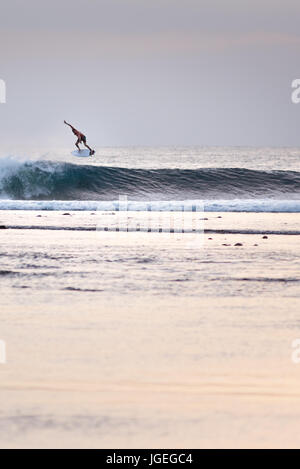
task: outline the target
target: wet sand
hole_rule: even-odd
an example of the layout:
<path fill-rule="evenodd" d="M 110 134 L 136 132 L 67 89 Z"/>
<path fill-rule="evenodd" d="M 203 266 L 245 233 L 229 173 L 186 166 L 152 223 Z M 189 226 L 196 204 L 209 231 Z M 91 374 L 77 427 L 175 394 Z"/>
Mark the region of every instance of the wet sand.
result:
<path fill-rule="evenodd" d="M 300 366 L 292 362 L 292 341 L 300 336 L 299 312 L 300 308 L 300 214 L 205 214 L 204 235 L 199 234 L 199 243 L 187 243 L 188 236 L 193 242 L 195 234 L 122 233 L 95 231 L 95 227 L 114 226 L 114 215 L 75 212 L 67 215 L 57 212 L 0 212 L 0 224 L 9 228 L 0 230 L 1 243 L 0 254 L 1 263 L 0 338 L 6 342 L 7 363 L 0 366 L 0 447 L 5 448 L 25 447 L 79 448 L 193 447 L 198 448 L 299 447 L 300 395 Z"/>

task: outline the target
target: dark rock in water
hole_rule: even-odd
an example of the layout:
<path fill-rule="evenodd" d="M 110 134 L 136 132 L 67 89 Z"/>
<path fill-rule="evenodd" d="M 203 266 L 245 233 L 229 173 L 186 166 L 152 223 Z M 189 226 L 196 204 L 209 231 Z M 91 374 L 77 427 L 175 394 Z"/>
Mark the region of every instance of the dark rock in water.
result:
<path fill-rule="evenodd" d="M 225 246 L 231 246 L 231 244 L 229 244 L 224 243 L 224 244 L 221 245 Z"/>
<path fill-rule="evenodd" d="M 222 218 L 222 216 L 218 216 L 217 218 Z"/>
<path fill-rule="evenodd" d="M 258 246 L 258 244 L 254 244 L 254 246 Z"/>
<path fill-rule="evenodd" d="M 0 229 L 7 229 L 7 227 L 3 225 L 0 225 Z"/>
<path fill-rule="evenodd" d="M 37 217 L 42 217 L 42 215 L 37 215 Z"/>
<path fill-rule="evenodd" d="M 212 240 L 214 238 L 208 238 L 208 240 Z"/>
<path fill-rule="evenodd" d="M 243 246 L 243 244 L 241 243 L 237 243 L 233 246 Z"/>
<path fill-rule="evenodd" d="M 69 213 L 64 213 L 63 216 L 71 216 L 71 214 Z"/>
<path fill-rule="evenodd" d="M 268 239 L 268 236 L 263 236 L 262 239 Z"/>

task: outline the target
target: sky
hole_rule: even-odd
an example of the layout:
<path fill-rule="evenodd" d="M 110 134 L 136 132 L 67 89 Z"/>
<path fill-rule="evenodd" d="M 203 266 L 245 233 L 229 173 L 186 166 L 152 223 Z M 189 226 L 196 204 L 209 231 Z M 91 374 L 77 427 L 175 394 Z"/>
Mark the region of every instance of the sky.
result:
<path fill-rule="evenodd" d="M 300 0 L 202 0 L 52 0 L 48 2 L 36 0 L 5 0 L 1 4 L 0 29 L 0 78 L 6 82 L 6 104 L 0 104 L 0 137 L 3 145 L 37 145 L 59 147 L 73 144 L 73 138 L 62 123 L 65 119 L 84 132 L 93 146 L 153 145 L 300 146 L 300 104 L 296 105 L 291 102 L 292 81 L 300 76 Z"/>

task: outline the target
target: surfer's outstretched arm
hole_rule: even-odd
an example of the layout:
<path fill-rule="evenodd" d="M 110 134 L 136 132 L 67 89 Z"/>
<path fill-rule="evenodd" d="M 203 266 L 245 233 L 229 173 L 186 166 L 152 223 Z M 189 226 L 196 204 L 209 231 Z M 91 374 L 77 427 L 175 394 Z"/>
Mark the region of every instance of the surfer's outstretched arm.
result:
<path fill-rule="evenodd" d="M 73 129 L 75 128 L 71 125 L 72 124 L 67 123 L 64 119 L 64 123 Z"/>
<path fill-rule="evenodd" d="M 64 122 L 65 124 L 69 126 L 74 134 L 80 139 L 81 139 L 81 137 L 83 134 L 70 124 L 65 121 Z"/>

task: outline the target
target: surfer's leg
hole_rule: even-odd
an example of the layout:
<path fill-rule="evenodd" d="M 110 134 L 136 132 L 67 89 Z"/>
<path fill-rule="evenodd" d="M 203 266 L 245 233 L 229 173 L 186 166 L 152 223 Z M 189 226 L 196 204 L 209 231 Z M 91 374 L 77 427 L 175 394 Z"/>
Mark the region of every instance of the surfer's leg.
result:
<path fill-rule="evenodd" d="M 95 153 L 94 150 L 91 149 L 88 145 L 86 141 L 86 140 L 85 136 L 83 139 L 82 137 L 82 142 L 85 147 L 89 149 L 90 153 L 90 155 L 93 155 Z"/>
<path fill-rule="evenodd" d="M 79 151 L 81 150 L 79 146 L 79 142 L 80 144 L 81 142 L 79 138 L 78 139 L 75 144 Z"/>
<path fill-rule="evenodd" d="M 88 146 L 86 142 L 83 142 L 84 146 L 87 148 L 92 152 L 93 150 Z"/>

